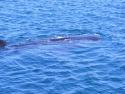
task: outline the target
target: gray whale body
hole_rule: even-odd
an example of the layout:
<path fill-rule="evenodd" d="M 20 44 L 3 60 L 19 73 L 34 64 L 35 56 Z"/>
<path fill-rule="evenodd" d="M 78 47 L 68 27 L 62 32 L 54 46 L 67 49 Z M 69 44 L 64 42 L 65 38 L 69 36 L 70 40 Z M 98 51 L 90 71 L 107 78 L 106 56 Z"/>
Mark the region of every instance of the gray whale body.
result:
<path fill-rule="evenodd" d="M 19 47 L 31 45 L 36 45 L 40 44 L 45 45 L 49 45 L 53 44 L 51 45 L 61 43 L 66 43 L 72 41 L 72 42 L 75 41 L 96 41 L 100 40 L 99 36 L 93 35 L 77 35 L 75 36 L 59 36 L 51 38 L 48 38 L 37 41 L 30 41 L 26 43 L 14 45 L 11 45 L 11 47 Z M 2 40 L 0 40 L 0 47 L 5 47 L 7 45 L 6 41 Z"/>
<path fill-rule="evenodd" d="M 76 40 L 85 40 L 98 41 L 99 39 L 99 37 L 95 36 L 71 36 L 67 37 L 59 37 L 50 39 L 48 40 L 53 42 L 54 41 L 63 41 L 68 40 L 70 41 L 73 40 L 71 41 Z"/>

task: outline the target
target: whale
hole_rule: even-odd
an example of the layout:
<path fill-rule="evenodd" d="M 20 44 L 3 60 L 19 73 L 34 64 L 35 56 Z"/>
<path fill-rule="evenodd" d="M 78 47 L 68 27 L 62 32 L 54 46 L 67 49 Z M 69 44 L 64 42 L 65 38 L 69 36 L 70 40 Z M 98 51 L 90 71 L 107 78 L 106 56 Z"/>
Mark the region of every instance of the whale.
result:
<path fill-rule="evenodd" d="M 20 43 L 15 45 L 11 45 L 11 47 L 21 47 L 31 45 L 39 45 L 37 44 L 46 45 L 52 45 L 57 44 L 68 43 L 76 41 L 96 41 L 100 40 L 100 37 L 96 35 L 78 35 L 74 36 L 59 36 L 48 38 L 42 39 L 38 41 L 30 41 L 26 43 Z M 4 40 L 0 40 L 0 47 L 2 48 L 6 46 L 7 46 L 7 42 Z"/>

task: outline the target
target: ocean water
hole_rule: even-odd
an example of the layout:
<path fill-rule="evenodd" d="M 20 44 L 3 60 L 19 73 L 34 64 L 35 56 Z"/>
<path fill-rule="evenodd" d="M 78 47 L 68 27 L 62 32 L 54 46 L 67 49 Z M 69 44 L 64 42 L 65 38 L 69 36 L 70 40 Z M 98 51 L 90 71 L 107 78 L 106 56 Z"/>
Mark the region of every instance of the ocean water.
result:
<path fill-rule="evenodd" d="M 17 49 L 13 48 L 5 49 L 0 49 L 0 94 L 125 94 L 125 0 L 0 0 L 0 39 L 6 40 L 9 45 L 24 43 L 31 41 L 38 41 L 43 39 L 62 35 L 67 36 L 71 35 L 71 36 L 88 34 L 95 35 L 95 34 L 100 36 L 100 41 L 80 41 L 69 43 L 61 43 L 54 45 L 44 45 L 40 44 L 29 46 L 21 47 Z"/>

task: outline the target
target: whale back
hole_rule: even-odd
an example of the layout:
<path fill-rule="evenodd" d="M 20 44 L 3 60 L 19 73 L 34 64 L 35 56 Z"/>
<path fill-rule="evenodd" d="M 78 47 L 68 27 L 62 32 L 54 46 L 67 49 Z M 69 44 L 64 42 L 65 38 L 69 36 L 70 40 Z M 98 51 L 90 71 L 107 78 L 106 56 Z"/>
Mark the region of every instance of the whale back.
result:
<path fill-rule="evenodd" d="M 77 35 L 75 36 L 59 36 L 54 38 L 50 38 L 44 39 L 37 41 L 29 41 L 28 43 L 28 41 L 25 43 L 23 43 L 15 45 L 11 45 L 11 47 L 18 47 L 16 48 L 20 47 L 24 47 L 30 45 L 40 45 L 38 44 L 43 45 L 52 45 L 61 44 L 73 42 L 78 41 L 96 41 L 100 40 L 100 37 L 99 36 L 91 35 Z M 5 47 L 7 43 L 5 42 L 7 41 L 1 40 L 0 41 L 0 48 L 3 47 Z"/>
<path fill-rule="evenodd" d="M 90 35 L 86 36 L 80 36 L 82 35 L 78 36 L 79 35 L 75 36 L 71 36 L 61 37 L 53 38 L 49 39 L 50 42 L 54 42 L 61 41 L 59 42 L 67 40 L 70 41 L 81 40 L 85 41 L 83 40 L 94 41 L 98 41 L 100 39 L 99 36 L 94 36 Z"/>

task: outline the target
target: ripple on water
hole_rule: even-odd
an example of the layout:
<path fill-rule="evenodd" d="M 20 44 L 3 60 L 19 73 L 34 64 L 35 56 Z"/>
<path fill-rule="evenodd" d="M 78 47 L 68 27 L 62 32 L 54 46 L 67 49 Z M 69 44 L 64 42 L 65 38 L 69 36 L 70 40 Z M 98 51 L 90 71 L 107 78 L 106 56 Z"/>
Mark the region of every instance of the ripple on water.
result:
<path fill-rule="evenodd" d="M 124 43 L 125 36 L 124 32 L 125 28 L 125 18 L 124 14 L 125 4 L 124 0 L 118 0 L 120 1 L 112 0 L 90 0 L 92 1 L 84 0 L 69 0 L 65 1 L 51 0 L 38 1 L 29 0 L 31 1 L 21 0 L 16 1 L 14 0 L 2 0 L 0 3 L 0 39 L 8 40 L 7 41 L 9 45 L 29 42 L 29 40 L 33 41 L 38 40 L 52 36 L 62 36 L 90 34 L 98 34 L 102 37 L 99 42 L 74 42 L 65 44 L 47 45 L 37 45 L 16 49 L 0 49 L 0 94 L 125 94 L 125 77 L 124 75 L 125 71 L 125 54 L 124 56 L 125 41 Z"/>

